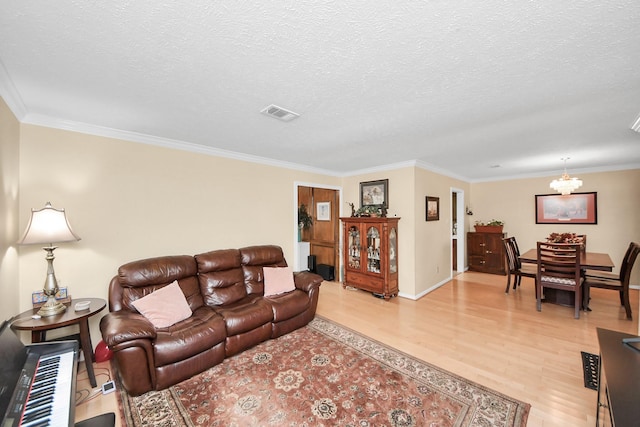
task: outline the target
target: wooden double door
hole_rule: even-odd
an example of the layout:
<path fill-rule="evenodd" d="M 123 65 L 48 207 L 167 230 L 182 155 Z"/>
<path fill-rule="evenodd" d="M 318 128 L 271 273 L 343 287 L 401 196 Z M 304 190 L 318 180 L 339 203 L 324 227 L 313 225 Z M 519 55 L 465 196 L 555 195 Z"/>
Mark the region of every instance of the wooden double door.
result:
<path fill-rule="evenodd" d="M 298 189 L 298 206 L 304 204 L 313 220 L 313 225 L 302 232 L 302 241 L 306 241 L 310 243 L 310 254 L 315 256 L 316 260 L 316 264 L 326 264 L 334 267 L 336 280 L 339 278 L 340 255 L 339 250 L 339 232 L 340 228 L 339 209 L 339 194 L 338 190 L 313 187 L 306 187 L 300 186 Z M 328 204 L 328 217 L 325 210 L 318 219 L 318 203 L 322 209 L 326 209 Z"/>

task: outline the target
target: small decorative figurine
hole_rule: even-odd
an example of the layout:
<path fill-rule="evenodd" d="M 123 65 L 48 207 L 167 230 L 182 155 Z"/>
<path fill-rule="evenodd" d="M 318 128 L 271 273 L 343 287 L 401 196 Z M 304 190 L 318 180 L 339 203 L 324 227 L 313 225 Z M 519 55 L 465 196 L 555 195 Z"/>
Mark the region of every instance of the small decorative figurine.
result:
<path fill-rule="evenodd" d="M 356 215 L 355 210 L 354 203 L 348 203 L 348 204 L 351 208 L 351 217 L 355 217 Z"/>

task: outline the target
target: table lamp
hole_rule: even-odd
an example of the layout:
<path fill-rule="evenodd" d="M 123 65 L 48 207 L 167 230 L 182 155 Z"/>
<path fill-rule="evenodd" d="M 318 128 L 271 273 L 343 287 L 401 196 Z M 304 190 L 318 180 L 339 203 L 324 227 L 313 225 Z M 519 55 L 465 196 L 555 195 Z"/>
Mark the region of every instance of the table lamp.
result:
<path fill-rule="evenodd" d="M 47 202 L 44 208 L 39 210 L 32 209 L 29 222 L 23 236 L 18 242 L 18 244 L 49 244 L 42 249 L 46 251 L 46 259 L 48 263 L 47 274 L 43 289 L 43 293 L 47 296 L 47 301 L 40 309 L 37 314 L 44 317 L 50 316 L 64 312 L 67 309 L 65 305 L 56 300 L 55 296 L 59 289 L 53 266 L 54 255 L 53 252 L 57 247 L 52 244 L 57 243 L 76 241 L 81 240 L 72 230 L 68 222 L 64 209 L 59 209 L 53 208 L 50 202 Z"/>

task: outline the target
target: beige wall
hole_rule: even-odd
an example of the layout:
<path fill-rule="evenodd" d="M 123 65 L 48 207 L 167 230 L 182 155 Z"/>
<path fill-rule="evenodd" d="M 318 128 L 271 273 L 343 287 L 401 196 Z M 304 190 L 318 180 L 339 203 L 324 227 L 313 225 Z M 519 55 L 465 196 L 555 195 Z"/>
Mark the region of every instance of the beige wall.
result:
<path fill-rule="evenodd" d="M 136 259 L 168 254 L 191 254 L 214 249 L 268 243 L 282 246 L 288 261 L 292 264 L 295 242 L 295 183 L 342 188 L 341 212 L 349 214 L 348 202 L 359 206 L 359 182 L 389 178 L 389 215 L 401 217 L 399 228 L 399 279 L 401 295 L 413 298 L 447 280 L 451 273 L 451 188 L 461 189 L 474 215 L 463 218 L 471 224 L 475 220 L 497 218 L 505 220 L 508 234 L 517 236 L 524 249 L 552 231 L 565 231 L 559 227 L 535 224 L 533 195 L 548 193 L 548 182 L 553 177 L 470 184 L 413 166 L 339 178 L 73 132 L 18 123 L 5 105 L 0 104 L 0 144 L 4 193 L 0 208 L 4 216 L 0 274 L 4 318 L 29 308 L 31 292 L 41 287 L 46 270 L 43 251 L 39 247 L 21 246 L 16 256 L 15 241 L 26 225 L 31 208 L 41 208 L 48 200 L 57 208 L 65 208 L 73 228 L 83 238 L 79 242 L 62 244 L 56 251 L 55 269 L 61 284 L 68 286 L 72 297 L 107 296 L 107 283 L 122 263 Z M 640 241 L 640 185 L 640 170 L 580 175 L 585 184 L 581 190 L 598 192 L 599 222 L 597 226 L 575 226 L 568 229 L 587 233 L 590 250 L 610 253 L 617 265 L 629 240 Z M 425 222 L 426 195 L 440 197 L 440 221 Z M 92 321 L 92 333 L 97 333 L 97 316 Z M 636 267 L 633 283 L 640 283 L 638 271 Z"/>
<path fill-rule="evenodd" d="M 416 169 L 415 212 L 416 217 L 415 240 L 415 265 L 419 267 L 416 270 L 415 295 L 422 295 L 434 286 L 447 280 L 451 277 L 452 255 L 452 212 L 451 193 L 454 188 L 463 191 L 466 198 L 469 191 L 469 184 L 455 179 L 422 169 Z M 426 221 L 426 196 L 439 197 L 440 209 L 438 221 Z M 462 222 L 469 218 L 463 215 L 458 221 L 463 228 Z M 464 259 L 457 261 L 465 263 Z"/>
<path fill-rule="evenodd" d="M 339 179 L 286 169 L 182 151 L 30 125 L 23 125 L 20 143 L 20 231 L 26 227 L 30 208 L 41 208 L 49 200 L 56 208 L 64 208 L 74 231 L 83 239 L 78 242 L 60 244 L 55 253 L 55 270 L 61 285 L 67 287 L 74 298 L 95 296 L 106 298 L 108 282 L 121 264 L 136 259 L 162 255 L 193 254 L 210 250 L 258 244 L 274 244 L 282 246 L 288 261 L 293 264 L 294 226 L 294 181 L 301 181 L 337 185 Z M 21 246 L 20 251 L 20 302 L 18 310 L 29 308 L 31 292 L 41 287 L 46 271 L 43 251 L 37 246 Z M 92 321 L 92 333 L 96 332 L 97 316 Z"/>
<path fill-rule="evenodd" d="M 521 250 L 533 248 L 536 242 L 553 232 L 574 232 L 587 235 L 587 247 L 589 251 L 609 253 L 618 271 L 623 255 L 630 241 L 640 242 L 640 169 L 621 171 L 584 174 L 578 174 L 583 183 L 580 192 L 597 192 L 598 224 L 594 225 L 569 224 L 565 225 L 547 224 L 535 224 L 535 194 L 552 194 L 549 188 L 550 181 L 556 177 L 547 177 L 472 184 L 470 204 L 474 213 L 472 224 L 476 220 L 502 219 L 505 223 L 505 232 L 517 238 Z M 640 284 L 640 262 L 634 269 L 631 284 Z"/>
<path fill-rule="evenodd" d="M 16 242 L 19 237 L 18 218 L 19 176 L 19 150 L 20 126 L 18 121 L 0 97 L 0 186 L 3 192 L 0 202 L 0 296 L 0 321 L 5 320 L 16 314 L 19 300 L 19 290 L 18 257 Z"/>

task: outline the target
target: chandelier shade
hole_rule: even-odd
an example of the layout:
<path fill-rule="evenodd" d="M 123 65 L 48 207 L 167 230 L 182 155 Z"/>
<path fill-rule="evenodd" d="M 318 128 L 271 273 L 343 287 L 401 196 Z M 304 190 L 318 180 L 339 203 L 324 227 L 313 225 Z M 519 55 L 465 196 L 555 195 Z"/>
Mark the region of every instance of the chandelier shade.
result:
<path fill-rule="evenodd" d="M 566 169 L 566 161 L 570 158 L 563 158 L 565 165 L 564 171 L 561 177 L 558 179 L 553 180 L 550 184 L 550 188 L 564 195 L 570 194 L 583 185 L 583 181 L 575 177 L 570 177 Z"/>

